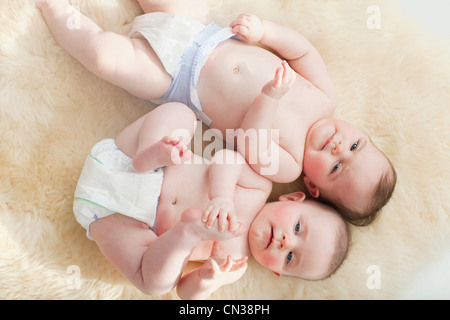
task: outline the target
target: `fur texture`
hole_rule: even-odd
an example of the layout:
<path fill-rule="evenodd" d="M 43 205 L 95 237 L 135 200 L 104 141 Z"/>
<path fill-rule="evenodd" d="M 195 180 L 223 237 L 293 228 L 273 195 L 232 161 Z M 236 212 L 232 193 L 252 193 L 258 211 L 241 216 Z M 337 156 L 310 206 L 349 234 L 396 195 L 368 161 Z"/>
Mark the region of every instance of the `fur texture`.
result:
<path fill-rule="evenodd" d="M 429 259 L 447 246 L 450 226 L 450 111 L 450 59 L 448 50 L 422 34 L 386 0 L 347 0 L 343 1 L 311 0 L 208 0 L 217 23 L 227 25 L 239 13 L 247 11 L 292 27 L 307 36 L 321 53 L 339 93 L 340 102 L 336 117 L 351 121 L 369 133 L 376 144 L 390 157 L 398 172 L 398 183 L 393 198 L 373 224 L 364 228 L 351 227 L 352 241 L 348 257 L 340 269 L 328 279 L 314 282 L 284 277 L 278 278 L 251 259 L 248 271 L 241 280 L 214 293 L 211 299 L 394 299 L 415 280 L 415 275 Z M 160 297 L 149 297 L 142 294 L 113 268 L 77 223 L 72 212 L 73 193 L 86 156 L 92 145 L 101 139 L 113 137 L 127 125 L 153 108 L 152 104 L 138 99 L 118 88 L 95 77 L 72 58 L 55 42 L 40 13 L 29 0 L 1 0 L 0 6 L 0 298 L 10 299 L 177 299 L 175 291 Z M 113 0 L 78 0 L 72 2 L 106 30 L 127 34 L 135 16 L 141 13 L 137 2 Z M 367 9 L 374 5 L 380 12 L 379 29 L 370 24 L 373 11 Z M 299 187 L 293 186 L 276 186 L 273 196 Z"/>

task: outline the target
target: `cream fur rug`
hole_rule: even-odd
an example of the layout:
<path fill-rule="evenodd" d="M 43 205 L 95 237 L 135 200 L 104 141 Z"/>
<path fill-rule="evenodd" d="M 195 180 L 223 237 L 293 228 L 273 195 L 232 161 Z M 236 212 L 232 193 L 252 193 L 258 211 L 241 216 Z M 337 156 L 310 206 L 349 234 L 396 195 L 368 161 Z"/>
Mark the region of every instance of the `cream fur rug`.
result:
<path fill-rule="evenodd" d="M 219 24 L 226 25 L 239 13 L 248 11 L 295 28 L 309 38 L 322 54 L 340 94 L 340 105 L 336 116 L 353 122 L 368 132 L 376 143 L 389 155 L 398 172 L 398 185 L 392 200 L 383 210 L 378 220 L 367 228 L 352 228 L 352 242 L 348 258 L 336 274 L 327 280 L 312 282 L 289 278 L 278 279 L 251 259 L 247 274 L 238 282 L 212 294 L 211 299 L 393 299 L 404 293 L 427 262 L 443 251 L 449 243 L 450 217 L 450 52 L 423 35 L 386 1 L 370 0 L 319 1 L 313 0 L 208 0 L 212 10 Z M 95 77 L 61 49 L 52 37 L 40 13 L 29 1 L 1 0 L 0 8 L 0 299 L 153 299 L 142 294 L 117 272 L 101 254 L 94 243 L 88 240 L 72 214 L 72 201 L 75 186 L 86 155 L 92 145 L 100 139 L 114 136 L 128 124 L 150 110 L 153 106 Z M 78 0 L 72 2 L 106 30 L 127 34 L 134 17 L 141 13 L 137 3 L 131 0 Z M 175 291 L 164 296 L 152 298 L 177 299 Z"/>

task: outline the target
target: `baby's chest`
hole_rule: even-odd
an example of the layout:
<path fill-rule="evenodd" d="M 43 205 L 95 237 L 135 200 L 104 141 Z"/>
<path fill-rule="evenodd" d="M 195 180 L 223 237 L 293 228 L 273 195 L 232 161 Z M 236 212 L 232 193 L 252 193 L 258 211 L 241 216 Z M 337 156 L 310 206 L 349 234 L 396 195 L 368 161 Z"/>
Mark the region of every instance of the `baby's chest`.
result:
<path fill-rule="evenodd" d="M 272 131 L 272 140 L 283 149 L 285 150 L 297 159 L 301 159 L 303 156 L 304 148 L 307 132 L 306 126 L 302 120 L 297 116 L 293 115 L 292 114 L 290 118 L 283 115 L 277 117 L 274 124 Z"/>

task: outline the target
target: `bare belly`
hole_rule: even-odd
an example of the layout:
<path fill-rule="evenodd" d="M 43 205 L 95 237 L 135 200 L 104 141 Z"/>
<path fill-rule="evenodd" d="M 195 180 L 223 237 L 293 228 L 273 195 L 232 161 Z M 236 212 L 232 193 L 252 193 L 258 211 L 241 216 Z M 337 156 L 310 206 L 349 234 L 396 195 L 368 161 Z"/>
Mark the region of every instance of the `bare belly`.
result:
<path fill-rule="evenodd" d="M 209 201 L 208 184 L 208 164 L 199 162 L 203 160 L 196 156 L 198 160 L 198 164 L 187 164 L 179 166 L 173 166 L 165 168 L 164 175 L 164 179 L 161 191 L 157 214 L 157 235 L 159 236 L 174 226 L 181 218 L 183 211 L 189 208 L 205 208 Z"/>
<path fill-rule="evenodd" d="M 220 44 L 213 52 L 202 69 L 198 85 L 198 91 L 203 110 L 212 120 L 211 126 L 220 130 L 224 133 L 226 129 L 238 129 L 245 114 L 248 108 L 257 95 L 260 93 L 263 86 L 274 77 L 276 69 L 281 65 L 281 59 L 267 50 L 256 46 L 249 45 L 234 39 L 230 39 Z"/>
<path fill-rule="evenodd" d="M 203 110 L 212 120 L 210 127 L 221 130 L 222 136 L 229 145 L 236 145 L 235 141 L 229 139 L 226 130 L 239 128 L 250 106 L 256 97 L 260 94 L 263 87 L 274 78 L 276 70 L 281 66 L 282 60 L 270 51 L 255 45 L 249 45 L 237 40 L 231 39 L 220 44 L 213 52 L 207 61 L 201 72 L 198 87 L 199 96 L 202 103 Z M 324 103 L 323 94 L 301 75 L 297 75 L 296 80 L 291 89 L 282 97 L 277 106 L 277 112 L 272 124 L 272 129 L 279 129 L 279 145 L 300 161 L 303 154 L 303 146 L 309 127 L 318 120 L 331 115 L 329 110 Z"/>

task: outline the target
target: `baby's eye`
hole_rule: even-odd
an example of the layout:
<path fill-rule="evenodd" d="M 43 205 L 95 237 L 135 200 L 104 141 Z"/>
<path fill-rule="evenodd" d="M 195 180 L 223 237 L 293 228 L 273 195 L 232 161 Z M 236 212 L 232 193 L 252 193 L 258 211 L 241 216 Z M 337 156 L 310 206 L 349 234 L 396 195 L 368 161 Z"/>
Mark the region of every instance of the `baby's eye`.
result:
<path fill-rule="evenodd" d="M 351 146 L 350 151 L 354 151 L 356 148 L 357 150 L 358 144 L 359 146 L 359 141 L 355 143 Z"/>
<path fill-rule="evenodd" d="M 289 252 L 286 258 L 286 263 L 289 264 L 292 259 L 293 255 L 293 253 L 291 252 Z"/>
<path fill-rule="evenodd" d="M 341 166 L 341 162 L 338 162 L 332 169 L 331 173 L 333 173 L 337 171 Z"/>
<path fill-rule="evenodd" d="M 300 228 L 301 226 L 299 221 L 295 226 L 295 231 L 296 235 L 300 230 Z"/>

